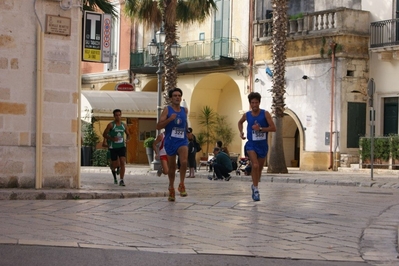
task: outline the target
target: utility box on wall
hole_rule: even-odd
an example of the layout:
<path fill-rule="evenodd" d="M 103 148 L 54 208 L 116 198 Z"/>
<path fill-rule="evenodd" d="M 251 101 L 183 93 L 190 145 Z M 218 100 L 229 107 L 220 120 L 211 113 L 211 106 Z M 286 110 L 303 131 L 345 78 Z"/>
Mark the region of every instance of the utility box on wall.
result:
<path fill-rule="evenodd" d="M 325 145 L 329 145 L 330 143 L 330 132 L 325 132 Z"/>

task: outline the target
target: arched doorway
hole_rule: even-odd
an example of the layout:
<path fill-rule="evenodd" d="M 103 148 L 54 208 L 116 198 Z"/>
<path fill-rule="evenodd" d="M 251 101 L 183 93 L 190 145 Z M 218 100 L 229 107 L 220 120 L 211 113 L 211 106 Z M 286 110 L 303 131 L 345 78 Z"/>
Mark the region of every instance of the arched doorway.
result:
<path fill-rule="evenodd" d="M 284 153 L 286 165 L 290 167 L 300 167 L 301 159 L 301 152 L 303 151 L 304 143 L 304 129 L 299 119 L 295 113 L 291 109 L 286 109 L 284 118 L 283 123 L 283 128 L 284 132 L 283 133 Z"/>
<path fill-rule="evenodd" d="M 222 116 L 224 116 L 227 123 L 231 128 L 233 132 L 237 132 L 237 122 L 242 115 L 238 112 L 242 109 L 241 95 L 239 87 L 235 81 L 228 75 L 223 73 L 211 73 L 213 74 L 208 74 L 202 77 L 195 86 L 189 99 L 186 99 L 189 109 L 189 121 L 192 128 L 193 128 L 194 134 L 200 133 L 203 129 L 199 123 L 199 118 L 204 107 L 209 106 L 213 111 Z M 230 152 L 240 153 L 241 149 L 241 140 L 237 134 L 233 134 L 233 141 L 228 146 Z M 204 153 L 211 152 L 206 150 L 206 146 L 202 148 Z M 210 143 L 209 150 L 213 148 L 214 143 Z"/>

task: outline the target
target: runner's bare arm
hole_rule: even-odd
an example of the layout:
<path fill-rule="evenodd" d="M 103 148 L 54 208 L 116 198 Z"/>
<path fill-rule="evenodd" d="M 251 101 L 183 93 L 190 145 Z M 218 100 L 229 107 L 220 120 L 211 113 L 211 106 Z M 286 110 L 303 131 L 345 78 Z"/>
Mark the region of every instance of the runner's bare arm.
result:
<path fill-rule="evenodd" d="M 265 128 L 262 128 L 262 132 L 274 132 L 276 131 L 276 127 L 270 113 L 267 111 L 265 111 L 265 116 L 269 126 Z"/>
<path fill-rule="evenodd" d="M 238 122 L 238 127 L 240 134 L 241 139 L 246 139 L 244 135 L 243 128 L 243 124 L 246 120 L 246 114 L 243 114 L 243 115 L 239 121 Z"/>
<path fill-rule="evenodd" d="M 156 129 L 159 130 L 166 127 L 166 125 L 172 121 L 176 118 L 176 114 L 174 112 L 169 118 L 167 117 L 168 113 L 168 109 L 169 108 L 165 107 L 161 114 L 160 119 L 160 120 L 157 124 Z"/>

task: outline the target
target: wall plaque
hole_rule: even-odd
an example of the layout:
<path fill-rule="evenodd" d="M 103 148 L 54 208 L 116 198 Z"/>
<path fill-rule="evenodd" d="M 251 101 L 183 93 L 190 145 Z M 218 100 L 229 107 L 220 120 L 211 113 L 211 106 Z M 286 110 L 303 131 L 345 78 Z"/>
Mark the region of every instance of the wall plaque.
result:
<path fill-rule="evenodd" d="M 49 34 L 53 34 L 66 36 L 70 36 L 71 34 L 71 19 L 67 17 L 63 17 L 54 15 L 46 15 L 46 20 L 45 33 Z"/>

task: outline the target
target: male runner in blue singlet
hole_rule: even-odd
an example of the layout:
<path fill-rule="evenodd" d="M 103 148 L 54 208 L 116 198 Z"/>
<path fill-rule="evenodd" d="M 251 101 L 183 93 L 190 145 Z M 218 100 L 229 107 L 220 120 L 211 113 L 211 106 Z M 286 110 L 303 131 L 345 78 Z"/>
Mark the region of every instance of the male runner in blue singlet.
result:
<path fill-rule="evenodd" d="M 171 101 L 170 105 L 165 107 L 155 128 L 158 130 L 165 128 L 165 149 L 168 160 L 169 194 L 168 201 L 175 201 L 175 193 L 174 186 L 176 167 L 176 155 L 179 155 L 180 161 L 180 181 L 178 189 L 180 196 L 184 197 L 188 195 L 185 189 L 184 181 L 186 172 L 188 155 L 187 122 L 187 117 L 188 109 L 180 105 L 182 98 L 182 90 L 178 88 L 174 88 L 167 93 Z"/>
<path fill-rule="evenodd" d="M 248 140 L 246 144 L 246 150 L 252 166 L 251 175 L 253 184 L 251 185 L 252 193 L 252 199 L 259 202 L 260 198 L 258 186 L 268 150 L 268 132 L 273 132 L 277 130 L 269 112 L 259 108 L 261 100 L 261 95 L 256 92 L 251 92 L 248 96 L 251 109 L 242 116 L 238 123 L 238 127 L 241 139 L 246 139 L 243 130 L 243 123 L 247 120 L 247 136 Z"/>

